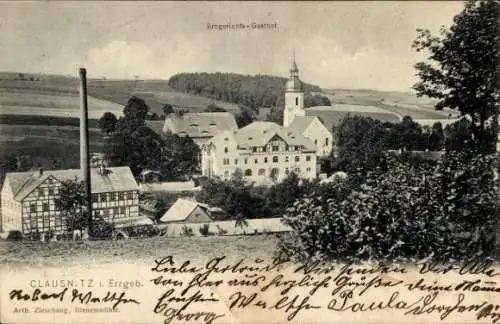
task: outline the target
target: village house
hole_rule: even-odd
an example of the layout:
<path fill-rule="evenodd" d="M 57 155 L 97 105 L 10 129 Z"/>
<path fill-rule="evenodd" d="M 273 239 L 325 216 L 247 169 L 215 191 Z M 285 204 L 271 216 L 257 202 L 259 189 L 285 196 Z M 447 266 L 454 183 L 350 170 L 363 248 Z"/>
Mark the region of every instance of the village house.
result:
<path fill-rule="evenodd" d="M 221 209 L 216 207 L 212 208 L 208 205 L 191 200 L 185 199 L 178 199 L 168 210 L 160 219 L 159 223 L 203 223 L 212 222 L 214 218 L 213 217 L 222 213 Z"/>
<path fill-rule="evenodd" d="M 1 193 L 2 209 L 1 232 L 18 231 L 24 235 L 48 233 L 60 234 L 67 231 L 65 215 L 55 207 L 55 201 L 59 196 L 61 182 L 68 180 L 81 180 L 81 171 L 77 169 L 69 169 L 65 170 L 41 170 L 33 172 L 25 172 L 7 173 Z M 117 167 L 107 168 L 91 168 L 92 211 L 94 216 L 101 216 L 105 221 L 114 224 L 118 227 L 130 225 L 139 219 L 138 200 L 138 186 L 129 167 Z"/>

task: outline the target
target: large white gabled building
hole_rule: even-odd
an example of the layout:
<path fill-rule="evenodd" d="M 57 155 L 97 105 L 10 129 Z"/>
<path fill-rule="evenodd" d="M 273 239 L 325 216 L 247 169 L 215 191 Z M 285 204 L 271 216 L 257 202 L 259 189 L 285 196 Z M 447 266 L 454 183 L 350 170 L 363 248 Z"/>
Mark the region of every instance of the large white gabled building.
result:
<path fill-rule="evenodd" d="M 305 179 L 314 179 L 316 175 L 316 149 L 314 143 L 309 139 L 292 129 L 286 128 L 271 122 L 254 122 L 236 131 L 226 131 L 218 134 L 202 146 L 202 175 L 209 177 L 220 177 L 228 180 L 237 170 L 241 171 L 246 179 L 260 183 L 268 179 L 279 181 L 292 172 Z"/>

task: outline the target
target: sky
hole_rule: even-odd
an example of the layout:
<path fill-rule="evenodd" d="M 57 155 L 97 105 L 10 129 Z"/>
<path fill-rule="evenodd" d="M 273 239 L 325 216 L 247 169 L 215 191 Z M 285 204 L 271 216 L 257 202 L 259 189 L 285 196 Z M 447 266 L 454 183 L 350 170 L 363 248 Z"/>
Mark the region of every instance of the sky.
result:
<path fill-rule="evenodd" d="M 287 76 L 293 51 L 299 68 L 301 80 L 327 88 L 341 88 L 407 91 L 416 80 L 413 64 L 425 59 L 425 55 L 414 51 L 411 47 L 417 28 L 425 28 L 437 33 L 441 25 L 451 26 L 453 17 L 463 9 L 463 3 L 451 1 L 435 2 L 263 2 L 102 2 L 4 2 L 0 1 L 0 71 L 61 74 L 78 76 L 78 67 L 85 67 L 90 78 L 142 78 L 167 79 L 174 74 L 184 72 L 230 72 L 246 74 L 264 74 Z M 209 30 L 206 24 L 228 24 L 276 24 L 277 28 L 267 29 Z"/>

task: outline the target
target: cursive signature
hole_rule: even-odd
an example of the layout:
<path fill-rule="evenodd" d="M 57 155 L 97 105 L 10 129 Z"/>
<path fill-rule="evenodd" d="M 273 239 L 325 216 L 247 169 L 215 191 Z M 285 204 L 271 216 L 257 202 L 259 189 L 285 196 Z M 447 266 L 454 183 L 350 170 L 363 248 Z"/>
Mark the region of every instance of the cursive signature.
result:
<path fill-rule="evenodd" d="M 140 302 L 133 298 L 127 298 L 125 292 L 113 292 L 109 291 L 103 296 L 97 296 L 91 291 L 82 292 L 77 289 L 73 289 L 70 295 L 68 295 L 68 288 L 64 288 L 63 290 L 57 292 L 47 293 L 37 288 L 30 292 L 25 292 L 21 289 L 14 289 L 9 294 L 10 300 L 18 300 L 35 302 L 52 299 L 62 301 L 68 296 L 71 303 L 78 302 L 82 304 L 99 303 L 113 303 L 113 309 L 116 309 L 117 306 L 121 304 L 125 304 L 129 303 L 140 304 Z"/>

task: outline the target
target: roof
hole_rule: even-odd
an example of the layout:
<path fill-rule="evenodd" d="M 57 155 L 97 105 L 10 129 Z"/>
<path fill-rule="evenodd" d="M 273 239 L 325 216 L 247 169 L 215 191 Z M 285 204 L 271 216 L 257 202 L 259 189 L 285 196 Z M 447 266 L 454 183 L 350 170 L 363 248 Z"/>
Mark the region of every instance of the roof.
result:
<path fill-rule="evenodd" d="M 354 116 L 361 116 L 368 117 L 385 122 L 397 122 L 401 120 L 401 116 L 393 112 L 376 107 L 359 105 L 340 104 L 336 104 L 333 106 L 317 106 L 304 109 L 306 116 L 317 116 L 325 126 L 330 130 L 334 125 L 338 125 L 343 119 L 349 115 Z"/>
<path fill-rule="evenodd" d="M 58 181 L 73 180 L 82 178 L 80 169 L 67 169 L 65 170 L 44 170 L 41 175 L 39 171 L 8 173 L 6 177 L 13 193 L 15 200 L 21 201 L 41 184 L 51 177 Z M 93 193 L 106 192 L 112 192 L 138 190 L 138 186 L 132 173 L 129 167 L 111 167 L 106 169 L 105 175 L 101 175 L 98 168 L 91 168 L 91 190 Z"/>
<path fill-rule="evenodd" d="M 306 130 L 316 117 L 317 116 L 296 116 L 292 121 L 292 122 L 288 127 L 300 133 L 302 133 Z"/>
<path fill-rule="evenodd" d="M 186 135 L 193 138 L 200 137 L 212 137 L 222 131 L 239 129 L 232 113 L 228 112 L 203 112 L 201 113 L 186 113 L 181 116 L 174 114 L 170 114 L 165 121 L 165 127 L 174 133 L 180 135 Z"/>
<path fill-rule="evenodd" d="M 161 217 L 160 221 L 164 222 L 183 221 L 192 213 L 195 208 L 199 206 L 206 210 L 208 206 L 204 204 L 199 203 L 195 201 L 180 198 L 175 202 L 165 214 Z"/>
<path fill-rule="evenodd" d="M 277 136 L 283 139 L 288 145 L 301 146 L 308 150 L 315 150 L 315 146 L 312 141 L 295 130 L 294 129 L 282 127 L 275 123 L 258 121 L 250 124 L 242 128 L 237 131 L 220 133 L 209 142 L 216 142 L 224 138 L 233 137 L 237 144 L 241 148 L 264 146 L 273 138 Z"/>
<path fill-rule="evenodd" d="M 165 121 L 161 120 L 146 120 L 145 122 L 146 126 L 153 130 L 154 132 L 158 134 L 162 134 L 164 125 L 165 125 Z"/>

